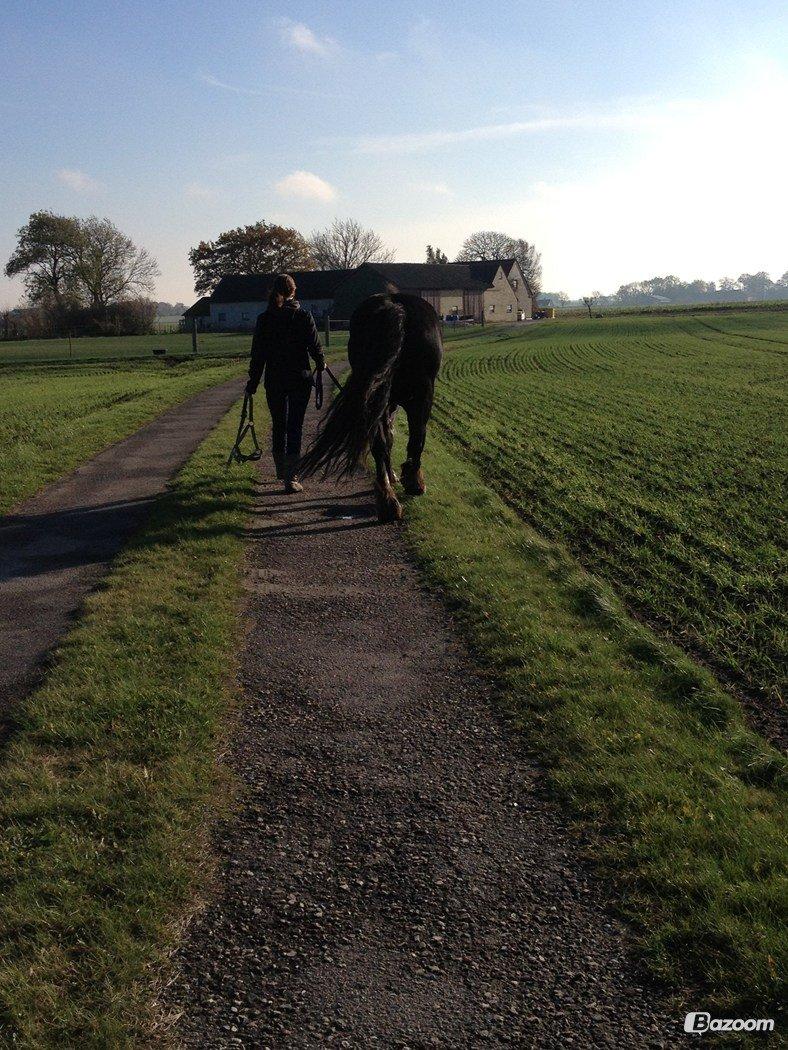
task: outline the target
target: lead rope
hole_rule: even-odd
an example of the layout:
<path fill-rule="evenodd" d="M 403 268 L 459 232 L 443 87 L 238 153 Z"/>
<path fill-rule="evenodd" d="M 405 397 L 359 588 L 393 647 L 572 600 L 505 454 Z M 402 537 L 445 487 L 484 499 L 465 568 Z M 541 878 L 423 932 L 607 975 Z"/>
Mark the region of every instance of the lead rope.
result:
<path fill-rule="evenodd" d="M 235 442 L 230 452 L 226 465 L 228 467 L 233 462 L 240 463 L 259 460 L 263 454 L 257 438 L 254 421 L 253 408 L 253 395 L 245 393 L 240 422 Z M 253 447 L 251 452 L 243 453 L 240 446 L 248 433 L 251 437 Z"/>
<path fill-rule="evenodd" d="M 316 369 L 314 373 L 315 397 L 315 406 L 318 411 L 322 408 L 324 399 L 323 376 L 323 371 L 327 372 L 335 386 L 340 392 L 343 388 L 329 366 L 325 365 L 322 370 Z"/>

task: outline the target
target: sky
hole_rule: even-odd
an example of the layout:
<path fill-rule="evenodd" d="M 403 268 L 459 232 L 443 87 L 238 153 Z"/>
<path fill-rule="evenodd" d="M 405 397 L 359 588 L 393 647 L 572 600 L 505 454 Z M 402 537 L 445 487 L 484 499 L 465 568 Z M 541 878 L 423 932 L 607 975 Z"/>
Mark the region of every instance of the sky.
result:
<path fill-rule="evenodd" d="M 696 2 L 692 0 L 473 3 L 468 0 L 280 4 L 245 0 L 202 2 L 5 0 L 0 35 L 0 263 L 13 251 L 16 231 L 34 210 L 108 217 L 159 260 L 158 299 L 194 300 L 188 248 L 229 228 L 262 220 L 294 226 L 306 235 L 340 217 L 353 217 L 377 231 L 401 261 L 422 261 L 428 242 L 454 258 L 468 233 L 495 228 L 534 242 L 542 254 L 545 289 L 577 296 L 660 274 L 711 280 L 766 269 L 774 278 L 788 269 L 785 124 L 788 111 L 788 17 L 780 0 Z M 0 277 L 0 307 L 17 303 L 22 284 Z"/>

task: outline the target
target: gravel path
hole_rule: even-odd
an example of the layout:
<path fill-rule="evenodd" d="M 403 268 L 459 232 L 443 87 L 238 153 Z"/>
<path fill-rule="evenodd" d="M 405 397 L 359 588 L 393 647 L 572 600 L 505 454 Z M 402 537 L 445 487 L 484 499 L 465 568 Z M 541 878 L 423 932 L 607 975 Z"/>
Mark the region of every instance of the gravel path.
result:
<path fill-rule="evenodd" d="M 153 500 L 242 393 L 241 379 L 235 379 L 204 391 L 169 410 L 21 504 L 0 520 L 0 739 L 3 734 L 4 714 L 38 682 L 46 657 L 70 627 L 85 597 L 108 571 L 110 563 L 144 519 Z"/>
<path fill-rule="evenodd" d="M 628 933 L 608 910 L 604 892 L 578 859 L 579 845 L 541 789 L 539 769 L 523 753 L 516 736 L 496 715 L 489 686 L 479 674 L 441 606 L 425 594 L 404 550 L 398 526 L 378 526 L 366 478 L 346 485 L 312 483 L 302 496 L 285 497 L 278 483 L 262 482 L 248 552 L 248 632 L 242 670 L 246 700 L 227 761 L 241 785 L 234 814 L 214 831 L 219 863 L 215 897 L 187 929 L 177 960 L 179 974 L 168 993 L 169 1008 L 182 1011 L 179 1035 L 186 1047 L 466 1047 L 508 1045 L 527 1047 L 654 1047 L 679 1045 L 678 1025 L 659 993 L 642 978 L 627 952 Z"/>

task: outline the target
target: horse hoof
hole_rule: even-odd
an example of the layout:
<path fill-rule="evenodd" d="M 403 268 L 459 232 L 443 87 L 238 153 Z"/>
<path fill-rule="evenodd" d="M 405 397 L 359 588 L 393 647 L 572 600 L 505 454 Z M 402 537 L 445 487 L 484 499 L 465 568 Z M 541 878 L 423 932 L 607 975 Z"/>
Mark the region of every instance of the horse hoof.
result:
<path fill-rule="evenodd" d="M 403 486 L 407 494 L 417 496 L 423 495 L 426 490 L 423 474 L 421 468 L 414 471 L 408 462 L 402 464 L 401 473 Z"/>
<path fill-rule="evenodd" d="M 378 518 L 381 523 L 386 523 L 402 520 L 403 514 L 403 509 L 393 492 L 384 493 L 376 489 L 376 505 Z"/>

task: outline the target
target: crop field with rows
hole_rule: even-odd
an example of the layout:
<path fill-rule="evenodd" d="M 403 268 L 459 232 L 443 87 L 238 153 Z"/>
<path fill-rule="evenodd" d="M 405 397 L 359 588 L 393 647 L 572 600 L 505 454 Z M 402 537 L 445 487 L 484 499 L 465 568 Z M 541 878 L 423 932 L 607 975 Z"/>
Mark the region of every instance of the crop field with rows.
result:
<path fill-rule="evenodd" d="M 449 337 L 433 419 L 443 437 L 482 471 L 484 478 L 521 516 L 543 534 L 566 545 L 586 568 L 614 585 L 632 611 L 717 670 L 725 679 L 770 704 L 780 702 L 786 646 L 785 572 L 786 382 L 788 375 L 788 312 L 750 310 L 717 314 L 649 315 L 560 320 L 531 326 L 466 330 Z"/>

